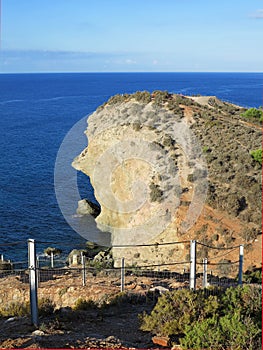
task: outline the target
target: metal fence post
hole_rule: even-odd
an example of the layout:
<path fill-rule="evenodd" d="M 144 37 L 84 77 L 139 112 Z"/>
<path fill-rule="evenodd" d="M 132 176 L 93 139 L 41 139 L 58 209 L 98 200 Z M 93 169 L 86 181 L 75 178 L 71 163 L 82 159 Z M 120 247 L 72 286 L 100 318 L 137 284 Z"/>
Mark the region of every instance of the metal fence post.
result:
<path fill-rule="evenodd" d="M 244 246 L 242 245 L 240 245 L 239 252 L 239 266 L 238 283 L 240 285 L 242 285 L 243 269 L 244 252 Z"/>
<path fill-rule="evenodd" d="M 50 260 L 51 258 L 51 268 L 54 268 L 54 253 L 55 252 L 51 251 Z"/>
<path fill-rule="evenodd" d="M 203 261 L 203 288 L 207 288 L 207 281 L 208 283 L 207 278 L 207 258 L 204 258 Z"/>
<path fill-rule="evenodd" d="M 84 255 L 82 255 L 82 263 L 83 271 L 82 269 L 83 275 L 83 286 L 86 286 L 86 256 Z"/>
<path fill-rule="evenodd" d="M 39 323 L 38 316 L 38 307 L 37 286 L 37 272 L 36 253 L 35 240 L 29 238 L 28 243 L 28 252 L 29 274 L 30 294 L 30 298 L 31 318 L 32 324 L 38 327 Z"/>
<path fill-rule="evenodd" d="M 121 260 L 121 292 L 125 291 L 124 290 L 125 278 L 125 260 L 123 257 Z"/>
<path fill-rule="evenodd" d="M 196 242 L 195 240 L 191 240 L 190 251 L 190 289 L 196 290 Z"/>
<path fill-rule="evenodd" d="M 37 287 L 39 286 L 40 280 L 40 267 L 39 256 L 37 256 L 36 259 L 37 276 Z"/>

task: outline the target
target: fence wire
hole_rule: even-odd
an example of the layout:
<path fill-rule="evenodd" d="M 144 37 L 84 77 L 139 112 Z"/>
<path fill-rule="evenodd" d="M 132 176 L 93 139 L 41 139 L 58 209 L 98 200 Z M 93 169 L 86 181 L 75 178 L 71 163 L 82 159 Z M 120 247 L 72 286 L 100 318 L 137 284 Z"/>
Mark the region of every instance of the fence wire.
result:
<path fill-rule="evenodd" d="M 76 266 L 70 265 L 66 258 L 56 257 L 51 261 L 50 257 L 40 253 L 37 257 L 36 267 L 37 285 L 39 298 L 52 298 L 56 299 L 57 304 L 62 306 L 64 301 L 65 295 L 72 293 L 72 301 L 84 293 L 84 295 L 94 297 L 97 293 L 99 296 L 126 291 L 132 293 L 142 293 L 151 290 L 159 290 L 160 292 L 171 291 L 180 288 L 189 288 L 190 282 L 191 259 L 184 259 L 184 261 L 170 262 L 159 264 L 144 264 L 138 265 L 128 260 L 123 267 L 120 259 L 116 263 L 116 267 L 92 266 L 91 262 L 88 258 L 85 263 L 78 258 Z M 207 269 L 204 273 L 204 264 L 200 257 L 196 259 L 196 288 L 203 288 L 206 279 L 206 287 L 223 287 L 236 286 L 238 282 L 237 278 L 240 265 L 240 260 L 238 260 L 238 246 L 223 248 L 214 247 L 196 241 L 196 245 L 213 251 L 216 249 L 223 253 L 215 256 L 207 253 Z M 0 265 L 0 295 L 4 293 L 5 297 L 0 300 L 6 301 L 9 295 L 4 291 L 8 284 L 7 279 L 13 285 L 13 289 L 9 288 L 10 301 L 16 300 L 14 295 L 21 295 L 21 298 L 29 298 L 29 277 L 28 260 L 14 262 L 1 258 Z M 137 247 L 158 247 L 176 245 L 181 244 L 190 245 L 190 241 L 159 243 L 143 245 L 137 245 L 133 247 Z M 0 248 L 10 246 L 15 248 L 23 243 L 20 241 L 1 245 Z M 43 244 L 57 246 L 56 242 L 36 242 L 41 245 L 41 249 Z M 20 288 L 24 291 L 21 294 L 13 292 Z M 115 248 L 123 248 L 132 247 L 133 246 L 115 246 Z M 233 260 L 227 259 L 230 254 Z"/>

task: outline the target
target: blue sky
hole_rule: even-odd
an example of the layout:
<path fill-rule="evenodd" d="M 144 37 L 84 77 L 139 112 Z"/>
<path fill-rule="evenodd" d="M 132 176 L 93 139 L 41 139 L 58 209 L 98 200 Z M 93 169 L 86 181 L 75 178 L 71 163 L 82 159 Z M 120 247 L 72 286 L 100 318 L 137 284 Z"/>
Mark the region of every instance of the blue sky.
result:
<path fill-rule="evenodd" d="M 2 0 L 2 19 L 0 65 L 0 72 L 132 72 L 172 72 L 216 71 L 239 72 L 248 71 L 263 72 L 263 0 L 257 0 Z"/>

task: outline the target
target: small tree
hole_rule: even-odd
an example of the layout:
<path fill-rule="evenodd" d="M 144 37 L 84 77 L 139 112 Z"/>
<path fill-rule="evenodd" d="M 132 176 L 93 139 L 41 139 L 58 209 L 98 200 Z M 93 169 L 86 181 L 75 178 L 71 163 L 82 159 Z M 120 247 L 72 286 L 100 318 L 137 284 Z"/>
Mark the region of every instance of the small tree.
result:
<path fill-rule="evenodd" d="M 49 256 L 51 260 L 51 266 L 53 269 L 54 265 L 54 256 L 59 255 L 62 253 L 62 250 L 58 248 L 50 247 L 49 247 L 44 250 L 44 254 Z"/>
<path fill-rule="evenodd" d="M 53 253 L 53 256 L 58 255 L 60 255 L 62 252 L 62 250 L 58 248 L 50 247 L 49 247 L 44 250 L 44 254 L 49 255 L 47 256 L 51 256 Z"/>

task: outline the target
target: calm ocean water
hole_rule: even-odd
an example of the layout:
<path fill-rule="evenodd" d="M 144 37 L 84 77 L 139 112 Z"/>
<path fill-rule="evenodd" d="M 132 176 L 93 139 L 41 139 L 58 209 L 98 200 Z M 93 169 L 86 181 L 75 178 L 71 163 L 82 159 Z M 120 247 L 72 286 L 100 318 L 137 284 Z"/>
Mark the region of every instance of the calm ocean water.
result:
<path fill-rule="evenodd" d="M 103 73 L 97 74 L 81 73 L 79 74 L 10 74 L 0 75 L 0 128 L 1 132 L 0 141 L 1 152 L 0 199 L 0 253 L 4 253 L 6 258 L 17 260 L 26 259 L 26 239 L 31 238 L 41 241 L 57 242 L 56 246 L 67 252 L 77 245 L 84 243 L 84 239 L 75 232 L 65 221 L 57 203 L 54 188 L 54 167 L 58 150 L 62 141 L 67 133 L 75 123 L 92 112 L 111 96 L 117 93 L 130 93 L 140 90 L 167 90 L 174 93 L 211 95 L 215 95 L 221 99 L 248 107 L 257 107 L 263 104 L 262 100 L 263 90 L 263 73 Z M 78 174 L 80 195 L 94 200 L 93 194 L 87 178 Z M 18 241 L 25 241 L 25 243 L 10 247 L 4 244 Z"/>

